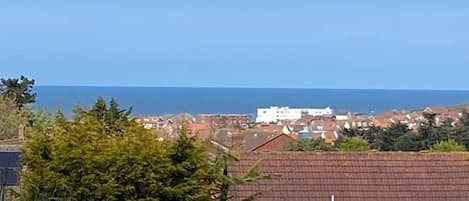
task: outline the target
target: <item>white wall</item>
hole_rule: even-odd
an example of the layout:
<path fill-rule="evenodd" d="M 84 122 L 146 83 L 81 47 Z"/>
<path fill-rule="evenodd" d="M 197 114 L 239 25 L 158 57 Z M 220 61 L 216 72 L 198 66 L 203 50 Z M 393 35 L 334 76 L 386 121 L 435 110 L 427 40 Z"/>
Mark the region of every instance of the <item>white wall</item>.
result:
<path fill-rule="evenodd" d="M 349 119 L 349 116 L 347 115 L 336 115 L 336 120 L 339 121 L 344 121 Z"/>

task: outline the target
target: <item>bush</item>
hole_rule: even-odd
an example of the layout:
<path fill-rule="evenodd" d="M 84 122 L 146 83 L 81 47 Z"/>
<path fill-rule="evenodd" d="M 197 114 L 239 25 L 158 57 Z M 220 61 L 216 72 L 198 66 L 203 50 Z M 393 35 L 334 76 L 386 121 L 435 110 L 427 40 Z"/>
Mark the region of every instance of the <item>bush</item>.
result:
<path fill-rule="evenodd" d="M 431 150 L 431 151 L 438 152 L 459 152 L 466 151 L 466 150 L 465 146 L 462 145 L 453 140 L 450 140 L 446 141 L 441 141 L 432 145 Z"/>
<path fill-rule="evenodd" d="M 357 152 L 370 150 L 369 149 L 369 145 L 367 141 L 360 137 L 344 137 L 340 142 L 338 145 L 340 151 L 353 151 Z"/>
<path fill-rule="evenodd" d="M 210 169 L 207 153 L 204 148 L 193 139 L 186 136 L 185 130 L 181 130 L 179 139 L 175 141 L 163 142 L 156 140 L 153 134 L 129 118 L 129 110 L 122 110 L 117 108 L 117 103 L 112 101 L 109 109 L 100 98 L 92 110 L 78 110 L 73 121 L 66 120 L 61 114 L 57 114 L 55 118 L 48 120 L 46 125 L 36 124 L 31 129 L 23 149 L 22 159 L 23 163 L 27 168 L 21 172 L 22 179 L 21 200 L 30 201 L 62 200 L 75 201 L 87 200 L 128 201 L 160 200 L 173 201 L 185 200 L 190 201 L 203 201 L 210 200 L 211 196 L 209 192 L 213 186 L 213 181 L 209 180 L 212 176 L 207 174 Z"/>
<path fill-rule="evenodd" d="M 330 144 L 326 143 L 324 139 L 320 138 L 318 139 L 311 139 L 313 140 L 306 139 L 302 139 L 296 140 L 288 144 L 284 149 L 284 150 L 289 151 L 337 151 L 336 147 Z"/>
<path fill-rule="evenodd" d="M 396 139 L 398 140 L 396 142 L 393 146 L 393 150 L 396 151 L 419 151 L 423 149 L 423 145 L 421 139 L 419 135 L 415 133 L 408 133 Z"/>

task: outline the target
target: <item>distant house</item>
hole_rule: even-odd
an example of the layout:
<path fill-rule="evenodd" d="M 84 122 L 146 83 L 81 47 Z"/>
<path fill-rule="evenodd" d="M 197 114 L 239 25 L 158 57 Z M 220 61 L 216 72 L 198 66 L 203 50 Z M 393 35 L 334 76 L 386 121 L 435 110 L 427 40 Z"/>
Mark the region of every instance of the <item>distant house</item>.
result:
<path fill-rule="evenodd" d="M 242 130 L 230 129 L 221 129 L 213 135 L 211 139 L 210 139 L 212 146 L 214 145 L 220 150 L 226 151 L 230 150 L 234 150 L 240 152 L 249 152 L 280 151 L 284 149 L 282 148 L 295 139 L 294 135 L 289 135 L 281 133 L 281 130 L 275 131 L 276 130 L 252 129 Z M 237 138 L 234 136 L 238 136 Z"/>
<path fill-rule="evenodd" d="M 201 139 L 206 139 L 208 137 L 207 134 L 207 126 L 206 124 L 198 123 L 192 123 L 187 125 L 187 129 L 189 133 L 190 134 L 195 136 Z"/>
<path fill-rule="evenodd" d="M 157 116 L 144 116 L 136 118 L 136 122 L 142 125 L 144 128 L 149 129 L 159 129 L 159 123 L 161 119 Z"/>
<path fill-rule="evenodd" d="M 285 146 L 295 140 L 295 138 L 291 135 L 283 134 L 283 133 L 276 136 L 257 146 L 250 150 L 252 152 L 265 152 L 282 151 Z"/>
<path fill-rule="evenodd" d="M 251 116 L 252 115 L 246 114 L 201 114 L 197 116 L 197 118 L 198 123 L 206 124 L 209 127 L 217 127 L 232 128 L 239 125 L 246 125 L 250 122 Z"/>
<path fill-rule="evenodd" d="M 260 160 L 261 173 L 273 175 L 271 178 L 260 180 L 249 184 L 236 186 L 232 189 L 231 194 L 237 201 L 257 193 L 262 193 L 255 201 L 402 201 L 467 201 L 469 197 L 469 153 L 344 153 L 312 152 L 279 152 L 275 153 L 244 153 L 239 156 L 239 161 L 230 168 L 230 173 L 238 177 Z"/>
<path fill-rule="evenodd" d="M 311 116 L 303 116 L 300 120 L 296 121 L 296 124 L 284 126 L 282 130 L 283 134 L 296 134 L 298 139 L 316 139 L 320 138 L 324 139 L 327 143 L 334 143 L 338 136 L 338 125 L 334 117 L 326 116 L 315 117 Z"/>

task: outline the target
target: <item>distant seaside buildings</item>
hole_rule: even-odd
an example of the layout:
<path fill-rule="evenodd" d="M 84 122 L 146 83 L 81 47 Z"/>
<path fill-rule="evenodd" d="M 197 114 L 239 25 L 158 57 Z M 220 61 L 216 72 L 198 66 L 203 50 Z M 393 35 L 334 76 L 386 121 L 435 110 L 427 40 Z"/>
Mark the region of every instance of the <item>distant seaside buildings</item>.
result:
<path fill-rule="evenodd" d="M 334 144 L 345 129 L 367 130 L 373 127 L 386 128 L 396 123 L 407 124 L 410 130 L 418 129 L 420 124 L 425 121 L 424 113 L 435 113 L 435 125 L 440 126 L 452 119 L 451 126 L 456 126 L 461 115 L 461 108 L 431 107 L 424 110 L 406 111 L 390 111 L 378 115 L 336 111 L 329 107 L 321 108 L 296 108 L 272 106 L 270 107 L 257 109 L 257 118 L 253 119 L 250 114 L 199 114 L 195 116 L 188 114 L 183 114 L 155 116 L 145 116 L 136 118 L 136 121 L 148 129 L 152 129 L 159 140 L 174 138 L 178 136 L 178 129 L 185 126 L 188 135 L 197 137 L 202 140 L 208 140 L 217 146 L 222 146 L 227 150 L 242 144 L 242 151 L 281 151 L 283 146 L 296 139 L 323 139 L 327 143 Z M 242 136 L 234 135 L 234 133 L 242 134 Z"/>
<path fill-rule="evenodd" d="M 272 106 L 268 108 L 258 108 L 257 111 L 256 123 L 267 123 L 276 122 L 284 120 L 290 120 L 295 121 L 301 119 L 304 115 L 316 116 L 320 116 L 333 115 L 333 111 L 330 107 L 322 108 L 294 108 L 284 107 Z"/>
<path fill-rule="evenodd" d="M 198 123 L 202 123 L 207 125 L 210 127 L 214 126 L 219 127 L 217 126 L 227 127 L 231 127 L 247 125 L 250 121 L 251 117 L 251 115 L 247 114 L 199 114 L 197 117 Z"/>

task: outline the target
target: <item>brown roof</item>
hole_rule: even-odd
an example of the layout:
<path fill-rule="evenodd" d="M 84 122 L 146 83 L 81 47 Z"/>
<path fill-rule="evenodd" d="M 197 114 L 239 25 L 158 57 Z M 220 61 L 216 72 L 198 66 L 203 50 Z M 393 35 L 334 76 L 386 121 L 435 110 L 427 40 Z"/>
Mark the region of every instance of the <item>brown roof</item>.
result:
<path fill-rule="evenodd" d="M 469 197 L 469 153 L 345 153 L 297 152 L 271 153 L 245 153 L 240 156 L 240 161 L 230 169 L 231 173 L 239 176 L 243 172 L 261 159 L 261 168 L 264 173 L 278 175 L 268 179 L 264 179 L 250 184 L 234 187 L 231 192 L 236 201 L 255 193 L 263 192 L 255 201 L 330 201 L 333 194 L 336 201 L 466 201 Z"/>
<path fill-rule="evenodd" d="M 385 117 L 377 117 L 373 119 L 372 119 L 371 123 L 372 122 L 374 126 L 378 127 L 385 128 L 389 127 L 391 124 L 390 119 Z"/>
<path fill-rule="evenodd" d="M 242 146 L 242 150 L 247 152 L 252 150 L 261 144 L 273 138 L 279 134 L 280 134 L 281 130 L 274 132 L 270 130 L 256 129 L 249 129 L 241 131 L 244 134 L 243 139 Z M 233 146 L 232 135 L 233 133 L 237 132 L 236 129 L 222 129 L 217 132 L 214 135 L 212 140 L 213 140 L 229 148 Z"/>
<path fill-rule="evenodd" d="M 283 148 L 289 143 L 295 140 L 295 138 L 291 135 L 283 134 L 283 133 L 274 137 L 259 145 L 255 147 L 251 150 L 249 151 L 282 151 Z"/>
<path fill-rule="evenodd" d="M 207 129 L 207 125 L 206 124 L 198 123 L 192 123 L 187 125 L 187 128 L 190 133 L 196 135 L 198 138 L 203 139 L 207 139 L 209 137 L 209 133 Z"/>

